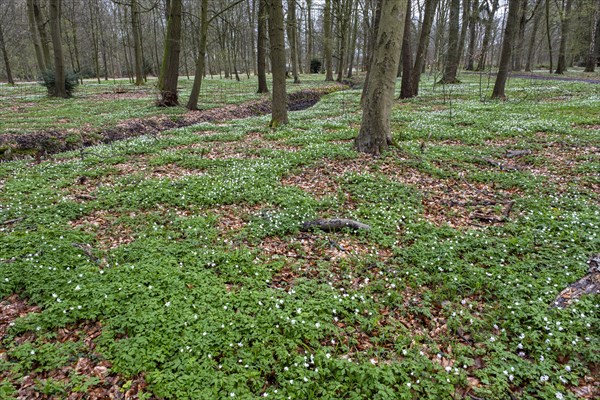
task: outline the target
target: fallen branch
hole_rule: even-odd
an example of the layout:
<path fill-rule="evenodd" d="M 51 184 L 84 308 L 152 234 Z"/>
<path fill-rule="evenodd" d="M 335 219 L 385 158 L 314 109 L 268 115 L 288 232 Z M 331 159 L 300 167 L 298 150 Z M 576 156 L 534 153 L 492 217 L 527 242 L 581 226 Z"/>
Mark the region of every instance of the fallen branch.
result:
<path fill-rule="evenodd" d="M 24 220 L 25 217 L 19 217 L 14 219 L 3 221 L 5 222 L 0 223 L 0 225 L 10 225 L 21 221 Z"/>
<path fill-rule="evenodd" d="M 533 152 L 530 150 L 508 150 L 506 153 L 505 157 L 508 158 L 513 158 L 531 154 Z"/>
<path fill-rule="evenodd" d="M 600 294 L 600 254 L 594 254 L 588 261 L 589 270 L 586 275 L 563 290 L 559 294 L 551 306 L 552 307 L 564 308 L 570 306 L 582 296 L 588 294 Z"/>
<path fill-rule="evenodd" d="M 503 211 L 502 216 L 498 216 L 480 213 L 474 213 L 471 215 L 471 219 L 476 219 L 482 221 L 493 223 L 500 223 L 508 221 L 510 213 L 514 204 L 514 201 L 510 201 L 506 203 L 506 205 Z"/>
<path fill-rule="evenodd" d="M 83 251 L 86 256 L 92 261 L 97 264 L 100 265 L 101 261 L 98 257 L 94 255 L 94 250 L 92 246 L 88 244 L 74 243 L 72 243 L 72 246 L 78 249 Z"/>
<path fill-rule="evenodd" d="M 301 230 L 304 231 L 308 231 L 313 228 L 317 228 L 329 232 L 333 232 L 348 228 L 352 230 L 370 230 L 370 226 L 359 222 L 354 220 L 346 219 L 339 219 L 336 218 L 332 219 L 319 219 L 303 222 Z"/>
<path fill-rule="evenodd" d="M 515 171 L 520 170 L 520 168 L 515 166 L 507 165 L 495 160 L 487 158 L 483 158 L 482 160 L 498 168 L 503 171 Z"/>

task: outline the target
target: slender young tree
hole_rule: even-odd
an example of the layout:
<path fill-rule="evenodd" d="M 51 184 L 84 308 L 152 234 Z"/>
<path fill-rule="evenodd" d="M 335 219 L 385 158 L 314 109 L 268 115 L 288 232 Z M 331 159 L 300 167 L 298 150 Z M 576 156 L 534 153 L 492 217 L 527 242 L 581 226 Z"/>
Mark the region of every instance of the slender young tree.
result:
<path fill-rule="evenodd" d="M 538 0 L 538 6 L 535 7 L 533 13 L 533 25 L 531 30 L 526 59 L 525 71 L 529 72 L 532 71 L 533 62 L 536 46 L 537 33 L 539 29 L 542 13 L 539 6 L 543 0 Z"/>
<path fill-rule="evenodd" d="M 502 45 L 501 57 L 499 65 L 499 69 L 493 91 L 492 98 L 495 99 L 506 99 L 505 90 L 506 83 L 510 69 L 511 59 L 512 44 L 518 28 L 519 10 L 520 0 L 509 0 L 509 7 Z"/>
<path fill-rule="evenodd" d="M 363 113 L 360 131 L 355 141 L 355 148 L 359 151 L 374 155 L 378 155 L 387 149 L 392 142 L 390 121 L 393 102 L 397 67 L 399 63 L 404 25 L 406 6 L 406 0 L 380 0 L 381 10 L 376 39 L 369 71 L 369 82 L 364 88 L 367 92 L 363 98 Z"/>
<path fill-rule="evenodd" d="M 325 0 L 324 17 L 324 58 L 326 73 L 325 81 L 333 81 L 333 68 L 332 45 L 332 32 L 331 9 L 331 0 Z"/>
<path fill-rule="evenodd" d="M 181 28 L 182 0 L 170 0 L 170 7 L 168 11 L 167 32 L 165 40 L 163 59 L 159 81 L 159 89 L 161 93 L 161 98 L 159 105 L 167 107 L 177 106 L 179 104 L 177 88 L 179 69 L 179 61 L 181 38 Z"/>
<path fill-rule="evenodd" d="M 267 0 L 269 17 L 268 21 L 268 25 L 270 45 L 270 53 L 272 72 L 272 91 L 272 118 L 269 127 L 276 128 L 281 125 L 288 123 L 287 97 L 286 88 L 286 68 L 285 45 L 285 31 L 282 0 Z"/>
<path fill-rule="evenodd" d="M 258 85 L 257 93 L 267 93 L 269 92 L 266 75 L 266 60 L 267 38 L 267 22 L 268 16 L 266 4 L 266 0 L 258 0 L 259 4 L 257 22 L 258 20 L 257 45 L 257 63 Z"/>
<path fill-rule="evenodd" d="M 59 97 L 66 98 L 67 94 L 65 84 L 65 72 L 62 45 L 60 21 L 61 15 L 61 0 L 50 0 L 49 4 L 50 6 L 50 13 L 49 11 L 50 19 L 50 29 L 53 47 L 54 59 L 54 77 L 55 83 L 53 97 Z"/>
<path fill-rule="evenodd" d="M 420 77 L 425 65 L 425 60 L 432 27 L 436 9 L 439 3 L 439 0 L 425 0 L 425 8 L 422 27 L 420 32 L 418 45 L 416 51 L 415 60 L 412 77 L 412 95 L 413 97 L 418 95 L 418 90 L 420 81 Z"/>

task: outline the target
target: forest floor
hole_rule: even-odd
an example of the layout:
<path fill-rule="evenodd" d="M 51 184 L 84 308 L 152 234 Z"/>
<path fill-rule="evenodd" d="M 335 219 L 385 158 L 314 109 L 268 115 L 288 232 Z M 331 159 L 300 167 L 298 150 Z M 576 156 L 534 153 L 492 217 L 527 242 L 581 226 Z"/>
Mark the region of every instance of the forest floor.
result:
<path fill-rule="evenodd" d="M 0 398 L 131 399 L 287 398 L 424 399 L 592 399 L 600 396 L 599 296 L 583 296 L 565 309 L 551 306 L 559 293 L 588 272 L 587 261 L 600 247 L 600 85 L 511 79 L 506 103 L 487 100 L 492 89 L 476 77 L 465 76 L 462 85 L 433 86 L 433 76 L 423 83 L 421 97 L 396 103 L 392 118 L 396 147 L 377 159 L 356 153 L 351 145 L 360 125 L 360 90 L 332 92 L 310 109 L 291 113 L 289 126 L 268 130 L 268 116 L 203 123 L 88 148 L 84 157 L 77 151 L 0 163 Z M 371 225 L 369 231 L 302 232 L 302 222 L 329 217 L 349 218 Z M 32 99 L 45 106 L 48 100 Z"/>

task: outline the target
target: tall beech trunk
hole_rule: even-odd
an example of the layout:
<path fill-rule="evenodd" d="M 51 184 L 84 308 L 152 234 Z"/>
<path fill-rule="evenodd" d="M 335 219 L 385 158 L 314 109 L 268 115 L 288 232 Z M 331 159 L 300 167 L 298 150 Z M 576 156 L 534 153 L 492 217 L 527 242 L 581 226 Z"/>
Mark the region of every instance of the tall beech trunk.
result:
<path fill-rule="evenodd" d="M 473 0 L 463 0 L 463 6 L 461 22 L 460 35 L 458 53 L 459 59 L 458 63 L 460 66 L 460 61 L 462 60 L 468 29 L 470 21 L 469 17 L 470 13 L 471 1 Z"/>
<path fill-rule="evenodd" d="M 499 64 L 499 69 L 493 91 L 492 96 L 493 99 L 506 99 L 505 87 L 508 76 L 510 70 L 512 46 L 515 35 L 518 28 L 520 0 L 509 0 L 509 8 L 508 13 L 502 46 L 501 56 Z"/>
<path fill-rule="evenodd" d="M 297 41 L 297 33 L 296 4 L 296 0 L 288 0 L 288 8 L 287 23 L 288 39 L 290 46 L 291 59 L 292 67 L 292 73 L 294 80 L 295 85 L 300 83 L 299 74 L 299 61 Z"/>
<path fill-rule="evenodd" d="M 2 25 L 0 25 L 0 50 L 2 51 L 5 68 L 7 77 L 7 82 L 12 85 L 15 83 L 13 78 L 11 69 L 8 55 L 4 39 L 4 35 L 2 27 Z"/>
<path fill-rule="evenodd" d="M 34 0 L 27 0 L 26 6 L 29 26 L 30 31 L 35 52 L 36 59 L 39 71 L 42 72 L 46 71 L 47 67 L 45 61 L 44 55 L 42 49 L 37 28 L 34 11 Z"/>
<path fill-rule="evenodd" d="M 527 22 L 527 11 L 529 0 L 521 0 L 518 19 L 519 19 L 517 32 L 515 34 L 515 42 L 513 46 L 513 58 L 512 69 L 515 71 L 521 71 L 523 68 L 523 57 L 525 38 L 525 30 Z"/>
<path fill-rule="evenodd" d="M 46 21 L 41 9 L 40 5 L 39 0 L 33 0 L 32 4 L 35 21 L 40 40 L 41 47 L 45 65 L 47 69 L 52 67 L 53 61 L 50 55 L 50 47 L 49 45 L 50 41 L 46 28 Z"/>
<path fill-rule="evenodd" d="M 65 84 L 65 77 L 64 60 L 62 47 L 61 26 L 61 0 L 50 0 L 49 4 L 50 6 L 49 18 L 54 57 L 54 70 L 55 86 L 53 96 L 56 97 L 66 98 L 67 94 Z"/>
<path fill-rule="evenodd" d="M 549 57 L 549 73 L 552 73 L 553 69 L 553 51 L 551 31 L 550 10 L 550 0 L 546 0 L 545 5 L 546 34 L 547 38 Z"/>
<path fill-rule="evenodd" d="M 312 11 L 312 0 L 306 0 L 307 17 L 306 18 L 306 44 L 307 48 L 306 57 L 306 65 L 305 70 L 311 73 L 311 64 L 313 57 L 313 34 Z"/>
<path fill-rule="evenodd" d="M 569 36 L 570 24 L 571 16 L 572 0 L 566 0 L 565 7 L 561 14 L 561 34 L 559 48 L 559 52 L 556 71 L 554 72 L 557 74 L 563 74 L 567 69 L 566 55 L 568 38 Z"/>
<path fill-rule="evenodd" d="M 590 43 L 588 48 L 588 52 L 586 60 L 585 72 L 594 72 L 597 61 L 598 56 L 597 49 L 597 43 L 598 31 L 600 23 L 600 1 L 597 1 L 594 11 L 594 15 L 592 21 L 590 32 Z"/>
<path fill-rule="evenodd" d="M 533 64 L 536 46 L 537 33 L 539 29 L 540 21 L 542 16 L 542 12 L 536 7 L 534 10 L 533 20 L 533 24 L 530 36 L 529 45 L 528 45 L 526 61 L 525 67 L 525 71 L 529 72 L 532 71 Z M 541 3 L 541 0 L 538 1 Z"/>
<path fill-rule="evenodd" d="M 426 0 L 423 20 L 423 24 L 420 31 L 419 40 L 416 52 L 412 76 L 412 97 L 417 96 L 419 87 L 421 73 L 425 64 L 425 60 L 430 39 L 430 35 L 436 10 L 440 0 Z"/>
<path fill-rule="evenodd" d="M 404 26 L 402 43 L 401 56 L 402 74 L 400 95 L 399 98 L 404 99 L 413 97 L 412 80 L 413 65 L 412 58 L 412 52 L 411 21 L 412 14 L 411 5 L 412 0 L 407 0 L 407 5 Z"/>
<path fill-rule="evenodd" d="M 494 17 L 498 9 L 499 5 L 499 0 L 493 0 L 492 7 L 487 9 L 488 13 L 484 29 L 484 35 L 482 41 L 481 49 L 477 67 L 477 71 L 483 71 L 486 66 L 487 53 L 489 49 L 489 45 L 492 38 Z"/>
<path fill-rule="evenodd" d="M 181 28 L 182 0 L 171 0 L 170 3 L 169 15 L 167 23 L 167 31 L 165 41 L 163 59 L 159 81 L 159 89 L 161 93 L 161 99 L 158 105 L 169 107 L 178 105 L 178 95 L 177 90 L 179 67 L 179 61 L 181 38 Z"/>
<path fill-rule="evenodd" d="M 331 9 L 331 0 L 325 0 L 324 17 L 324 58 L 326 73 L 325 81 L 333 81 L 333 69 L 332 46 L 332 32 Z"/>
<path fill-rule="evenodd" d="M 276 128 L 283 124 L 287 124 L 288 120 L 286 82 L 286 67 L 285 44 L 285 31 L 282 0 L 267 0 L 268 6 L 269 21 L 268 25 L 270 45 L 270 55 L 273 81 L 272 86 L 272 118 L 269 127 Z"/>
<path fill-rule="evenodd" d="M 205 69 L 205 62 L 207 47 L 208 25 L 208 0 L 202 0 L 200 4 L 201 8 L 200 12 L 201 18 L 200 24 L 201 24 L 200 28 L 199 47 L 198 54 L 195 66 L 195 71 L 193 84 L 189 99 L 186 107 L 191 110 L 198 110 L 198 100 Z"/>
<path fill-rule="evenodd" d="M 355 148 L 360 152 L 378 155 L 387 149 L 392 142 L 390 122 L 394 96 L 397 67 L 399 63 L 407 0 L 381 0 L 380 4 L 381 10 L 376 39 L 369 71 L 368 85 L 364 87 L 363 103 L 362 107 L 363 113 L 360 131 L 355 141 Z"/>
<path fill-rule="evenodd" d="M 479 0 L 472 0 L 471 7 L 471 11 L 469 17 L 469 38 L 467 50 L 466 70 L 472 71 L 474 68 L 475 51 L 476 43 L 476 30 L 479 19 Z"/>
<path fill-rule="evenodd" d="M 139 86 L 144 84 L 143 59 L 142 53 L 142 49 L 140 25 L 140 12 L 139 7 L 138 0 L 131 0 L 131 21 L 132 33 L 134 44 L 134 57 L 135 79 L 135 85 Z"/>
<path fill-rule="evenodd" d="M 458 83 L 457 74 L 459 59 L 459 24 L 460 4 L 460 0 L 451 0 L 450 6 L 449 29 L 448 46 L 446 54 L 444 70 L 443 76 L 439 83 L 451 84 Z"/>
<path fill-rule="evenodd" d="M 266 4 L 266 0 L 259 0 L 258 14 L 257 51 L 257 63 L 258 85 L 257 93 L 267 93 L 269 92 L 266 75 L 266 59 L 267 37 L 267 20 L 268 16 Z"/>

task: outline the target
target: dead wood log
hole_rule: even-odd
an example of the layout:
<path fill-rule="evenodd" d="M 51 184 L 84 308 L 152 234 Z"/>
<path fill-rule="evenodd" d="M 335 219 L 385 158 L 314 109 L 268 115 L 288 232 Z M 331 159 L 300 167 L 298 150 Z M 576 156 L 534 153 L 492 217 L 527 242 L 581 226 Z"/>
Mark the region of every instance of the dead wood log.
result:
<path fill-rule="evenodd" d="M 582 296 L 588 294 L 600 294 L 600 254 L 594 254 L 588 261 L 589 270 L 586 275 L 563 290 L 561 291 L 551 306 L 552 307 L 564 308 L 570 306 Z"/>
<path fill-rule="evenodd" d="M 521 169 L 521 168 L 516 166 L 510 165 L 506 165 L 498 161 L 491 159 L 487 158 L 483 158 L 482 160 L 489 164 L 498 168 L 502 171 L 517 171 Z"/>
<path fill-rule="evenodd" d="M 91 245 L 87 244 L 77 243 L 72 243 L 72 246 L 80 250 L 93 262 L 99 265 L 100 265 L 101 261 L 94 253 L 94 249 Z"/>
<path fill-rule="evenodd" d="M 82 200 L 96 200 L 96 197 L 92 195 L 86 194 L 79 194 L 75 195 L 76 198 Z"/>
<path fill-rule="evenodd" d="M 508 158 L 513 158 L 531 154 L 533 152 L 530 150 L 508 150 L 506 153 L 505 157 Z"/>
<path fill-rule="evenodd" d="M 341 230 L 344 228 L 348 228 L 352 230 L 370 230 L 370 226 L 351 219 L 342 219 L 335 218 L 331 219 L 319 219 L 303 222 L 301 230 L 304 231 L 308 231 L 313 228 L 317 228 L 329 232 L 333 232 Z"/>
<path fill-rule="evenodd" d="M 502 216 L 498 216 L 480 213 L 474 213 L 471 215 L 471 219 L 474 219 L 487 222 L 494 223 L 500 223 L 508 221 L 510 213 L 514 204 L 514 201 L 510 201 L 506 203 L 506 205 L 502 213 Z"/>
<path fill-rule="evenodd" d="M 0 225 L 10 225 L 21 221 L 24 220 L 25 217 L 18 217 L 18 218 L 7 220 L 2 222 Z"/>

